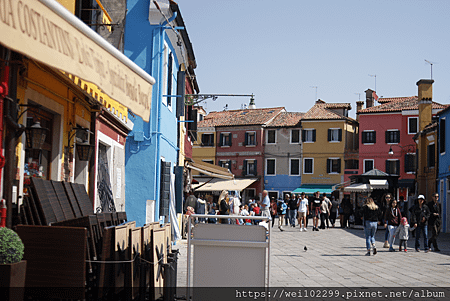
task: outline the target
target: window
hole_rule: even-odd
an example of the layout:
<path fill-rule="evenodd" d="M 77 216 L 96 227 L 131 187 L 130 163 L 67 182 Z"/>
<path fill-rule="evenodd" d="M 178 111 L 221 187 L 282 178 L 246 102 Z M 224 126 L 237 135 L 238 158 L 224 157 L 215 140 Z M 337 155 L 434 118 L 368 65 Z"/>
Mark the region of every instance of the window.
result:
<path fill-rule="evenodd" d="M 168 69 L 169 47 L 167 43 L 165 42 L 164 41 L 163 56 L 163 72 L 162 83 L 163 87 L 162 88 L 163 94 L 166 93 L 167 89 L 168 79 L 168 75 L 167 73 L 169 69 Z M 166 97 L 162 97 L 162 100 L 163 104 L 167 105 L 167 101 Z"/>
<path fill-rule="evenodd" d="M 243 174 L 244 176 L 251 175 L 256 176 L 257 174 L 257 161 L 255 160 L 244 160 L 243 169 Z"/>
<path fill-rule="evenodd" d="M 209 163 L 210 164 L 214 164 L 214 160 L 204 159 L 206 160 L 202 160 L 202 162 Z"/>
<path fill-rule="evenodd" d="M 256 132 L 252 131 L 254 132 L 246 132 L 245 135 L 245 140 L 244 145 L 249 146 L 256 146 Z"/>
<path fill-rule="evenodd" d="M 220 133 L 220 139 L 219 143 L 221 147 L 227 147 L 232 145 L 231 134 L 231 133 L 227 132 L 229 133 Z"/>
<path fill-rule="evenodd" d="M 415 153 L 407 153 L 409 154 L 405 154 L 405 162 L 404 171 L 407 173 L 415 173 L 416 169 L 416 157 Z"/>
<path fill-rule="evenodd" d="M 408 134 L 416 134 L 418 131 L 418 117 L 409 117 L 408 120 Z"/>
<path fill-rule="evenodd" d="M 328 141 L 331 142 L 338 142 L 342 141 L 342 129 L 328 129 Z"/>
<path fill-rule="evenodd" d="M 362 143 L 365 144 L 372 144 L 376 143 L 376 132 L 374 131 L 363 131 L 361 135 L 362 135 Z"/>
<path fill-rule="evenodd" d="M 203 133 L 205 134 L 202 134 L 202 146 L 214 146 L 214 134 L 211 133 L 207 134 Z"/>
<path fill-rule="evenodd" d="M 173 71 L 173 55 L 171 51 L 169 54 L 167 68 L 167 96 L 168 94 L 167 101 L 167 106 L 170 107 L 171 107 L 171 99 L 170 95 L 172 95 L 172 89 Z"/>
<path fill-rule="evenodd" d="M 306 130 L 302 130 L 302 141 L 305 142 L 315 142 L 316 140 L 316 130 L 314 129 L 304 129 Z"/>
<path fill-rule="evenodd" d="M 300 159 L 290 159 L 290 175 L 300 175 Z"/>
<path fill-rule="evenodd" d="M 339 158 L 331 158 L 327 159 L 327 173 L 331 174 L 334 173 L 341 173 L 341 159 Z"/>
<path fill-rule="evenodd" d="M 444 154 L 445 152 L 445 142 L 446 144 L 445 136 L 446 138 L 445 131 L 445 118 L 441 118 L 443 119 L 440 119 L 439 131 L 439 149 L 441 154 Z"/>
<path fill-rule="evenodd" d="M 300 142 L 300 130 L 296 129 L 292 129 L 291 132 L 291 142 L 289 143 L 293 144 L 296 144 Z"/>
<path fill-rule="evenodd" d="M 400 141 L 400 131 L 398 130 L 387 130 L 385 133 L 385 142 L 389 144 L 390 143 L 399 143 Z"/>
<path fill-rule="evenodd" d="M 276 142 L 276 131 L 274 130 L 268 130 L 267 133 L 267 144 L 275 144 Z"/>
<path fill-rule="evenodd" d="M 367 159 L 363 160 L 364 164 L 364 168 L 363 173 L 365 173 L 369 171 L 374 169 L 374 160 L 372 159 Z"/>
<path fill-rule="evenodd" d="M 345 169 L 359 169 L 359 161 L 357 160 L 353 160 L 349 159 L 351 160 L 345 160 L 344 165 L 345 163 Z"/>
<path fill-rule="evenodd" d="M 434 143 L 427 146 L 427 165 L 430 169 L 431 168 L 435 167 L 435 145 Z"/>
<path fill-rule="evenodd" d="M 273 199 L 278 200 L 278 191 L 268 191 L 269 200 L 270 198 L 272 201 L 272 198 L 275 198 Z"/>
<path fill-rule="evenodd" d="M 266 159 L 266 175 L 275 175 L 276 173 L 275 166 L 276 168 L 276 160 L 274 159 Z"/>
<path fill-rule="evenodd" d="M 314 172 L 314 168 L 313 170 L 314 164 L 314 159 L 312 158 L 304 158 L 304 162 L 303 173 L 306 174 L 313 174 Z"/>
<path fill-rule="evenodd" d="M 400 175 L 400 161 L 398 160 L 386 160 L 386 173 L 388 173 L 390 175 Z"/>
<path fill-rule="evenodd" d="M 219 162 L 219 166 L 224 168 L 231 169 L 231 162 L 232 164 L 231 160 L 220 160 Z"/>

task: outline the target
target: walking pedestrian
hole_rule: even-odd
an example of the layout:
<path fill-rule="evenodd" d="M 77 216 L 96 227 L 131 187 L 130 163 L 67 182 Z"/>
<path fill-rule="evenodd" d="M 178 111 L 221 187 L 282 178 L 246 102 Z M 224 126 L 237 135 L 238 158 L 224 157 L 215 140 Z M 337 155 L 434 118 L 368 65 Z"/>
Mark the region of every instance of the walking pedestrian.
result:
<path fill-rule="evenodd" d="M 412 231 L 406 217 L 402 217 L 401 222 L 401 224 L 399 225 L 394 233 L 394 237 L 398 236 L 399 238 L 399 251 L 402 251 L 402 245 L 404 245 L 404 252 L 407 252 L 407 242 L 409 238 L 409 231 Z"/>
<path fill-rule="evenodd" d="M 285 217 L 287 208 L 287 204 L 283 201 L 285 200 L 280 200 L 278 204 L 278 209 L 279 223 L 279 227 L 280 231 L 281 231 L 285 230 L 282 228 Z"/>
<path fill-rule="evenodd" d="M 277 216 L 277 204 L 274 197 L 272 197 L 270 205 L 270 213 L 272 220 L 272 228 L 273 228 L 275 220 L 275 219 Z"/>
<path fill-rule="evenodd" d="M 319 231 L 318 224 L 320 216 L 320 209 L 322 201 L 322 200 L 319 195 L 321 193 L 318 191 L 316 192 L 315 192 L 311 202 L 311 209 L 313 217 L 313 231 Z"/>
<path fill-rule="evenodd" d="M 428 244 L 431 249 L 431 245 L 433 245 L 435 253 L 436 252 L 440 252 L 440 248 L 439 250 L 437 243 L 437 238 L 441 230 L 441 221 L 442 223 L 441 216 L 441 205 L 439 202 L 439 195 L 440 194 L 436 193 L 433 195 L 433 200 L 426 205 L 429 207 L 430 212 L 430 216 L 428 224 L 431 230 L 431 237 L 429 240 Z"/>
<path fill-rule="evenodd" d="M 306 232 L 307 230 L 307 215 L 309 214 L 308 205 L 308 200 L 304 192 L 302 192 L 300 197 L 298 201 L 298 223 L 300 227 L 300 232 Z"/>
<path fill-rule="evenodd" d="M 321 222 L 320 227 L 321 229 L 325 229 L 325 222 L 326 224 L 326 228 L 329 229 L 329 216 L 331 204 L 331 201 L 327 198 L 326 193 L 323 193 L 323 196 L 321 206 L 321 212 L 320 216 Z"/>
<path fill-rule="evenodd" d="M 335 226 L 335 224 L 339 208 L 339 204 L 335 197 L 333 195 L 331 201 L 330 214 L 329 218 L 332 228 L 336 227 Z"/>
<path fill-rule="evenodd" d="M 285 217 L 285 224 L 286 226 L 290 225 L 290 211 L 289 204 L 290 198 L 290 194 L 285 194 L 284 197 L 285 205 L 286 203 L 287 207 Z"/>
<path fill-rule="evenodd" d="M 229 215 L 230 211 L 229 201 L 228 196 L 228 191 L 224 190 L 223 190 L 220 195 L 219 198 L 219 211 L 220 215 Z M 220 219 L 220 223 L 223 224 L 229 224 L 229 219 L 222 218 L 224 219 Z"/>
<path fill-rule="evenodd" d="M 385 210 L 390 207 L 388 206 L 393 198 L 391 193 L 387 193 L 382 197 L 381 204 L 381 209 L 383 213 L 387 211 Z M 389 243 L 388 239 L 389 235 L 389 231 L 388 227 L 386 227 L 385 236 L 384 240 L 385 240 L 383 247 L 384 248 L 389 248 Z M 384 219 L 384 215 L 383 217 L 383 224 L 386 224 L 386 222 Z"/>
<path fill-rule="evenodd" d="M 372 198 L 368 197 L 365 201 L 363 208 L 363 222 L 366 241 L 366 247 L 367 251 L 366 256 L 371 256 L 371 248 L 373 251 L 373 255 L 377 254 L 375 243 L 375 235 L 377 230 L 377 226 L 379 222 L 380 212 L 379 208 L 374 202 Z"/>
<path fill-rule="evenodd" d="M 343 212 L 343 223 L 341 224 L 341 228 L 348 228 L 349 226 L 349 222 L 348 224 L 349 218 L 353 213 L 353 206 L 349 198 L 347 197 L 345 197 L 342 202 L 341 204 Z"/>
<path fill-rule="evenodd" d="M 291 227 L 295 227 L 295 221 L 298 207 L 297 206 L 297 202 L 296 198 L 294 194 L 292 194 L 288 204 L 289 210 L 289 222 Z"/>
<path fill-rule="evenodd" d="M 392 198 L 389 208 L 387 208 L 384 217 L 385 222 L 385 226 L 388 230 L 389 235 L 388 237 L 389 247 L 389 251 L 391 252 L 395 252 L 395 249 L 393 248 L 394 238 L 394 234 L 396 230 L 400 223 L 402 216 L 397 204 L 397 200 L 393 199 Z"/>
<path fill-rule="evenodd" d="M 430 211 L 428 207 L 425 203 L 425 197 L 422 195 L 418 195 L 418 204 L 413 207 L 412 214 L 411 222 L 416 230 L 415 241 L 415 248 L 416 252 L 420 252 L 420 238 L 421 232 L 424 236 L 424 248 L 425 252 L 429 252 L 428 243 L 428 220 L 430 216 Z"/>
<path fill-rule="evenodd" d="M 261 216 L 268 217 L 270 217 L 270 200 L 268 195 L 268 191 L 267 190 L 263 190 L 262 197 L 263 199 L 261 203 Z"/>

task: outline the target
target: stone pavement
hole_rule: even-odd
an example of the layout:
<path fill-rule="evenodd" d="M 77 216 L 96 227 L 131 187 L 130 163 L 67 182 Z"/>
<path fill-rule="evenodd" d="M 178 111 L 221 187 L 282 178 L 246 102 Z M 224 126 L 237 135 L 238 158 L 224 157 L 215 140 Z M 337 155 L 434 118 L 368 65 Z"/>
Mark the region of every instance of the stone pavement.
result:
<path fill-rule="evenodd" d="M 363 229 L 349 229 L 333 228 L 317 231 L 312 231 L 310 220 L 308 232 L 300 232 L 299 228 L 285 227 L 285 232 L 280 232 L 278 228 L 274 227 L 271 232 L 270 263 L 270 287 L 450 287 L 450 234 L 441 233 L 438 238 L 438 242 L 441 252 L 415 252 L 414 245 L 414 239 L 411 235 L 408 244 L 408 252 L 398 252 L 398 245 L 396 244 L 396 252 L 389 252 L 383 245 L 385 229 L 379 229 L 376 235 L 378 255 L 372 256 L 365 256 L 366 251 L 364 233 Z M 177 287 L 186 287 L 187 265 L 187 239 L 177 242 L 174 248 L 178 248 L 180 252 L 178 262 Z M 420 245 L 423 249 L 423 237 Z M 306 245 L 308 251 L 303 251 Z"/>

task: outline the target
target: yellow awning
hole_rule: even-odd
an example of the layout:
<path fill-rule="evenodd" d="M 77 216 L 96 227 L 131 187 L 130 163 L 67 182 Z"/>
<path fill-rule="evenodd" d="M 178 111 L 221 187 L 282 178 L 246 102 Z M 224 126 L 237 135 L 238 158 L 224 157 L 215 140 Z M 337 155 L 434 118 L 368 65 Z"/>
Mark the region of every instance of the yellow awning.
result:
<path fill-rule="evenodd" d="M 214 177 L 225 179 L 232 179 L 234 178 L 234 174 L 233 174 L 227 169 L 222 167 L 207 163 L 203 162 L 186 162 L 185 167 L 193 169 L 202 173 L 209 176 Z"/>
<path fill-rule="evenodd" d="M 233 191 L 242 191 L 253 183 L 258 180 L 255 178 L 251 178 L 227 180 L 221 179 L 216 178 L 211 180 L 210 182 L 206 183 L 209 179 L 201 179 L 195 178 L 200 183 L 192 185 L 194 191 L 220 191 L 224 190 Z"/>

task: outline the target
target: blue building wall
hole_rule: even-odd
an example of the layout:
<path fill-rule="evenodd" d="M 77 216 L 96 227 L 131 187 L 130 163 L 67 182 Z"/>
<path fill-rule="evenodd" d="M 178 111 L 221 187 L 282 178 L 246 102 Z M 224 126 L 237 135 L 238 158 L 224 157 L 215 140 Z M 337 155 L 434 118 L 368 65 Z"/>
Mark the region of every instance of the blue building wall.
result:
<path fill-rule="evenodd" d="M 271 191 L 278 191 L 279 198 L 281 198 L 283 194 L 283 192 L 291 192 L 301 186 L 301 176 L 278 175 L 271 176 L 265 175 L 264 180 L 267 182 L 264 186 L 266 190 Z"/>
<path fill-rule="evenodd" d="M 177 144 L 177 137 L 176 98 L 172 98 L 172 109 L 163 103 L 163 95 L 167 95 L 167 91 L 163 91 L 164 40 L 167 43 L 174 57 L 172 81 L 172 87 L 176 87 L 176 76 L 179 64 L 174 50 L 163 27 L 156 25 L 151 25 L 149 21 L 149 0 L 128 0 L 127 6 L 128 11 L 126 20 L 124 46 L 124 53 L 139 66 L 155 78 L 156 82 L 153 88 L 151 109 L 149 122 L 144 122 L 142 118 L 136 115 L 129 114 L 130 121 L 134 123 L 133 129 L 129 134 L 126 144 L 125 162 L 126 184 L 125 190 L 126 200 L 126 209 L 128 220 L 135 220 L 139 227 L 146 222 L 146 208 L 147 200 L 155 200 L 155 211 L 154 220 L 159 220 L 159 208 L 161 157 L 167 162 L 171 162 L 171 173 L 176 164 L 178 151 Z"/>
<path fill-rule="evenodd" d="M 445 152 L 441 154 L 440 151 L 440 143 L 442 143 L 441 139 L 439 139 L 440 135 L 440 132 L 438 134 L 437 144 L 438 162 L 439 171 L 437 181 L 438 191 L 440 196 L 440 200 L 442 208 L 442 213 L 443 217 L 442 224 L 444 232 L 449 232 L 450 230 L 449 209 L 450 201 L 448 198 L 447 191 L 450 190 L 449 183 L 450 182 L 446 179 L 450 179 L 450 168 L 449 170 L 450 162 L 450 110 L 445 110 L 438 113 L 439 119 L 439 132 L 441 129 L 441 120 L 445 118 Z"/>

